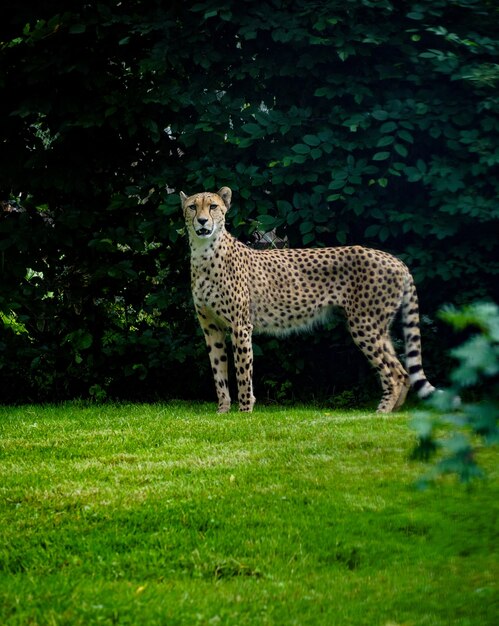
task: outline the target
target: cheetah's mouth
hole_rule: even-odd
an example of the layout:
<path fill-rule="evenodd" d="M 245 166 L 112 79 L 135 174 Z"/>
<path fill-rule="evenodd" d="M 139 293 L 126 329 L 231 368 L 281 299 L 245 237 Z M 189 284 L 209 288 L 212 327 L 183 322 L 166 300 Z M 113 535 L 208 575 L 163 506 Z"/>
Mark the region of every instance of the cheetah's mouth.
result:
<path fill-rule="evenodd" d="M 201 228 L 196 230 L 196 234 L 200 237 L 207 237 L 211 235 L 212 234 L 212 230 L 205 228 Z"/>

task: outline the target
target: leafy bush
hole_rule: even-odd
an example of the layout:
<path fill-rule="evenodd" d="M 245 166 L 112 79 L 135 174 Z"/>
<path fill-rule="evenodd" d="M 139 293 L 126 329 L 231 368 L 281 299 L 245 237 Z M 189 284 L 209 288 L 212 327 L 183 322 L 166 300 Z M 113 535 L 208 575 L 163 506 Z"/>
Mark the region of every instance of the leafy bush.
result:
<path fill-rule="evenodd" d="M 495 251 L 499 188 L 498 44 L 496 6 L 485 0 L 421 0 L 405 3 L 368 0 L 278 3 L 268 0 L 254 4 L 225 0 L 162 3 L 157 0 L 135 0 L 125 3 L 85 3 L 75 9 L 60 0 L 30 1 L 5 6 L 0 23 L 0 82 L 5 96 L 0 101 L 0 310 L 26 327 L 26 335 L 3 328 L 0 373 L 4 400 L 88 395 L 98 387 L 109 396 L 205 394 L 209 369 L 190 303 L 187 246 L 184 241 L 177 192 L 232 186 L 235 202 L 229 217 L 232 231 L 246 240 L 258 224 L 288 237 L 292 245 L 365 244 L 394 252 L 408 262 L 418 283 L 422 308 L 431 318 L 444 302 L 463 303 L 492 296 L 499 269 Z M 315 366 L 315 355 L 329 339 L 319 334 L 313 339 L 295 339 L 287 361 L 303 360 L 309 367 L 308 389 L 315 394 L 319 381 L 345 375 L 345 389 L 359 382 L 358 369 Z M 445 337 L 426 352 L 428 372 L 444 377 Z M 344 334 L 333 339 L 354 363 L 353 348 Z M 202 382 L 195 390 L 184 383 L 193 370 Z M 261 369 L 262 376 L 275 380 L 279 373 Z M 261 340 L 266 358 L 274 347 Z M 21 204 L 25 212 L 8 209 Z"/>
<path fill-rule="evenodd" d="M 473 334 L 460 346 L 451 352 L 460 363 L 451 374 L 452 388 L 435 394 L 430 401 L 432 410 L 416 412 L 412 423 L 418 435 L 419 441 L 413 453 L 414 458 L 428 460 L 438 453 L 438 460 L 424 481 L 430 480 L 447 473 L 456 473 L 464 482 L 482 474 L 476 460 L 476 453 L 482 445 L 493 445 L 499 442 L 498 418 L 499 414 L 499 306 L 489 303 L 470 305 L 459 310 L 445 310 L 441 316 L 459 331 L 474 330 Z M 460 394 L 472 398 L 457 409 L 455 403 Z"/>

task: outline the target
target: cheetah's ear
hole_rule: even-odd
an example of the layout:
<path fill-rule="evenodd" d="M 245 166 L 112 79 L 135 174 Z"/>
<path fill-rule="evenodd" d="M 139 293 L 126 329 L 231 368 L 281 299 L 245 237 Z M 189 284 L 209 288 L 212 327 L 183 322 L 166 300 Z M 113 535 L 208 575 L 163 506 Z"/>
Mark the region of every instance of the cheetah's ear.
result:
<path fill-rule="evenodd" d="M 183 207 L 186 200 L 188 196 L 182 191 L 180 193 L 181 204 L 182 206 Z"/>
<path fill-rule="evenodd" d="M 230 208 L 232 193 L 231 189 L 229 187 L 223 186 L 217 193 L 222 199 L 228 210 Z"/>

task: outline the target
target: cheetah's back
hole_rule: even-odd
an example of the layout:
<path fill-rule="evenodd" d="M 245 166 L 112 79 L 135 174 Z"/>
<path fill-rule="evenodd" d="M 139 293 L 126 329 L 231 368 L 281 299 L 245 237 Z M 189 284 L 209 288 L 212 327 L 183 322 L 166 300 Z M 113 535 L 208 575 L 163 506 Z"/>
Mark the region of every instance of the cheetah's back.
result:
<path fill-rule="evenodd" d="M 384 318 L 388 312 L 391 319 L 401 304 L 404 279 L 408 272 L 404 264 L 384 252 L 354 246 L 333 248 L 253 251 L 248 261 L 250 265 L 249 272 L 250 310 L 255 331 L 276 334 L 283 334 L 306 329 L 325 320 L 334 307 L 341 307 L 349 315 L 368 315 L 373 318 Z"/>

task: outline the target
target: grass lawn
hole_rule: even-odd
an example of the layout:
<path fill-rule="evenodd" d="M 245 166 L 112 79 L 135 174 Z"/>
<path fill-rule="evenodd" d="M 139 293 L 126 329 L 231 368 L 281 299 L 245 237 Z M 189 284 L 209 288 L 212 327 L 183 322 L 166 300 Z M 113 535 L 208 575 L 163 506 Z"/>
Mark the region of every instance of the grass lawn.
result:
<path fill-rule="evenodd" d="M 216 415 L 214 405 L 190 404 L 88 406 L 76 403 L 59 406 L 0 407 L 0 625 L 193 625 L 482 626 L 499 624 L 498 582 L 498 485 L 497 452 L 491 449 L 480 456 L 489 477 L 468 489 L 449 479 L 424 492 L 413 487 L 425 467 L 407 460 L 414 439 L 405 413 L 384 417 L 366 412 L 258 407 L 253 414 Z"/>

